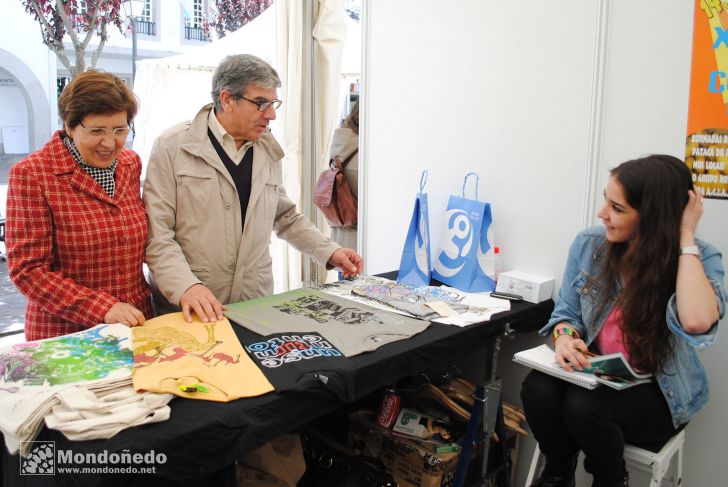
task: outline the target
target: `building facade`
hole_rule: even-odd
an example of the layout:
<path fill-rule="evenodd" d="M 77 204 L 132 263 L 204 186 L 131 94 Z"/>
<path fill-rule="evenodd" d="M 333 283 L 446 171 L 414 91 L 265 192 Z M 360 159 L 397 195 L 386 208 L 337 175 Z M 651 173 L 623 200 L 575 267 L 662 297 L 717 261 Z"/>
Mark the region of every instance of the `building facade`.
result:
<path fill-rule="evenodd" d="M 57 111 L 57 95 L 70 78 L 69 73 L 53 52 L 43 44 L 39 24 L 24 9 L 19 0 L 5 2 L 0 27 L 0 154 L 26 154 L 41 147 L 60 126 Z M 204 29 L 205 15 L 208 10 L 208 0 L 145 0 L 145 7 L 137 22 L 137 60 L 174 55 L 204 45 L 208 42 Z M 114 25 L 108 28 L 109 35 L 95 68 L 113 73 L 130 83 L 132 75 L 132 38 L 130 22 L 123 22 L 124 32 L 120 32 Z M 94 37 L 86 50 L 86 66 L 90 65 L 93 50 L 98 46 L 99 37 Z M 71 42 L 65 42 L 67 56 L 73 61 L 75 57 Z"/>

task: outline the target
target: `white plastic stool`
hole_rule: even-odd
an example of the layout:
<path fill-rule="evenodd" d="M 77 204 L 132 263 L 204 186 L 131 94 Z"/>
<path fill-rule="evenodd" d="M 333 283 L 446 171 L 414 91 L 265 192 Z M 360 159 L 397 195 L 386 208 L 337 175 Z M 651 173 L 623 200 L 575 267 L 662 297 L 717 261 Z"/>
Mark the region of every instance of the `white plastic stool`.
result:
<path fill-rule="evenodd" d="M 685 434 L 683 429 L 668 441 L 659 452 L 652 452 L 629 444 L 625 445 L 624 458 L 627 465 L 652 474 L 650 487 L 660 487 L 662 481 L 676 456 L 676 467 L 671 478 L 673 487 L 681 487 L 682 479 L 682 457 Z M 525 485 L 530 486 L 533 481 L 542 456 L 538 444 L 536 446 Z"/>

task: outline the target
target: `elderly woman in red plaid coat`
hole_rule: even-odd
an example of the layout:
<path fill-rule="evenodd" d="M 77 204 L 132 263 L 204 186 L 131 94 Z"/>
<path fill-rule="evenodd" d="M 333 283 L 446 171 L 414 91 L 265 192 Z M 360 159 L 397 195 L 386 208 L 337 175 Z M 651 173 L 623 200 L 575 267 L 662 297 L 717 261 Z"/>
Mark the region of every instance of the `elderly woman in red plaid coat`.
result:
<path fill-rule="evenodd" d="M 27 299 L 25 334 L 28 341 L 76 332 L 103 323 L 123 323 L 129 326 L 141 325 L 152 312 L 149 286 L 143 275 L 144 248 L 147 234 L 145 210 L 140 197 L 141 160 L 135 152 L 124 148 L 130 124 L 137 111 L 137 103 L 131 91 L 122 80 L 108 73 L 91 70 L 76 76 L 59 97 L 59 113 L 64 126 L 47 144 L 12 167 L 10 173 L 7 201 L 6 242 L 10 278 Z"/>

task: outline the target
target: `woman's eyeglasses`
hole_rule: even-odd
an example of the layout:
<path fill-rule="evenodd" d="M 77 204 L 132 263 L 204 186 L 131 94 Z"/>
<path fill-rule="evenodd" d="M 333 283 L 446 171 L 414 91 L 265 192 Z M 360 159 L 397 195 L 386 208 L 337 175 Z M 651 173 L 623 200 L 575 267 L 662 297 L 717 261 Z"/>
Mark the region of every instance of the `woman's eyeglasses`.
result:
<path fill-rule="evenodd" d="M 79 124 L 90 136 L 98 138 L 102 138 L 111 135 L 116 138 L 126 137 L 130 131 L 130 127 L 122 127 L 111 129 L 99 127 L 85 127 L 81 121 Z"/>

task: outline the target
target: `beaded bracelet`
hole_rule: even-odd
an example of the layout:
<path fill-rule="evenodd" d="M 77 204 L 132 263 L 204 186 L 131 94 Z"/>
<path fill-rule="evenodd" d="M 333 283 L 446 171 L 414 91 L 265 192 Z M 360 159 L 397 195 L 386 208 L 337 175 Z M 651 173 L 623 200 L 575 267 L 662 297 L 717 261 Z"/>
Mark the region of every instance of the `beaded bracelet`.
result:
<path fill-rule="evenodd" d="M 554 344 L 559 337 L 564 335 L 568 335 L 575 339 L 579 337 L 578 333 L 572 328 L 568 326 L 564 326 L 560 328 L 555 328 L 552 334 L 552 341 Z"/>

